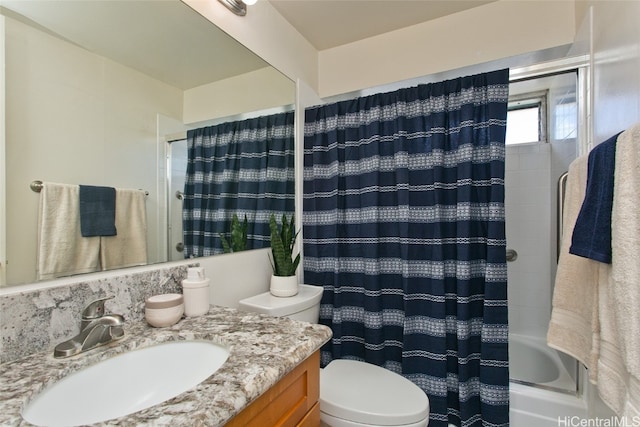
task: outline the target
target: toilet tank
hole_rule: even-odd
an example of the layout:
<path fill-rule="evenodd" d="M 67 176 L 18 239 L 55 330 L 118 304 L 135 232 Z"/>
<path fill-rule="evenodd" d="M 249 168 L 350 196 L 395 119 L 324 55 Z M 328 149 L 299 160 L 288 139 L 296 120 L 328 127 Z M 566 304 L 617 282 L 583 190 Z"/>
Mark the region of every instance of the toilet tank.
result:
<path fill-rule="evenodd" d="M 295 320 L 299 320 L 318 324 L 319 316 L 320 303 L 323 291 L 323 286 L 307 285 L 299 285 L 299 289 L 298 294 L 290 297 L 276 297 L 267 292 L 244 299 L 239 301 L 239 309 L 245 311 L 267 314 L 276 317 L 288 317 Z"/>

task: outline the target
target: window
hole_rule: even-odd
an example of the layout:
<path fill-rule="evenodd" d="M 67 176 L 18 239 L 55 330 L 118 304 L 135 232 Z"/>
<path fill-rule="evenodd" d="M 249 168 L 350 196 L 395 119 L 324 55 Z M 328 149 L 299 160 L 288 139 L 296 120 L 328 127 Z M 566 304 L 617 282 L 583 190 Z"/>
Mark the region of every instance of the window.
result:
<path fill-rule="evenodd" d="M 555 140 L 563 140 L 577 137 L 577 126 L 578 128 L 577 117 L 578 113 L 577 104 L 575 97 L 570 96 L 556 103 L 554 114 L 555 124 L 553 134 Z"/>
<path fill-rule="evenodd" d="M 509 98 L 507 118 L 506 144 L 511 145 L 546 142 L 546 92 L 540 93 L 538 92 L 513 96 Z"/>

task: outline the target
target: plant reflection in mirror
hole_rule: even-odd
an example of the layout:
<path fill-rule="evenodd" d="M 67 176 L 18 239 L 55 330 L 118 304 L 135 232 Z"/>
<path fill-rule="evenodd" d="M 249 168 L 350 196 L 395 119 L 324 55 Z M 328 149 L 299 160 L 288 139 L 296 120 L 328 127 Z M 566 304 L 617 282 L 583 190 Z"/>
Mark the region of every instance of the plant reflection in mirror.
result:
<path fill-rule="evenodd" d="M 229 243 L 223 234 L 219 234 L 223 247 L 224 253 L 239 252 L 247 249 L 247 238 L 248 222 L 246 214 L 245 214 L 243 223 L 240 223 L 237 214 L 234 214 L 231 222 L 230 241 Z"/>

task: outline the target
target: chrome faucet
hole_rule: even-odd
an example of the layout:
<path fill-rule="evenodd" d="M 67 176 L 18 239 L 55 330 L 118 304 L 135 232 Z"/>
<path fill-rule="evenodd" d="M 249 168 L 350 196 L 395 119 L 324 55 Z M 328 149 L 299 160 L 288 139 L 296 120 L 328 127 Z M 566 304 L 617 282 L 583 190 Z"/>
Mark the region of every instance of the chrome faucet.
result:
<path fill-rule="evenodd" d="M 73 338 L 57 345 L 54 350 L 54 358 L 60 358 L 69 357 L 102 345 L 104 345 L 124 337 L 124 317 L 118 314 L 105 314 L 104 302 L 115 297 L 111 296 L 93 301 L 83 310 L 79 334 Z"/>

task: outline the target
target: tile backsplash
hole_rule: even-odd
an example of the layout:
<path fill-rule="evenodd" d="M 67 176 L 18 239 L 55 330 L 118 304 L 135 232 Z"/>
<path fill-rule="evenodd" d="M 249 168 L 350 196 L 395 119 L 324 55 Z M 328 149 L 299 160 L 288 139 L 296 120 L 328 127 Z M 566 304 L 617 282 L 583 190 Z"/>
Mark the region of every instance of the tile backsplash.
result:
<path fill-rule="evenodd" d="M 36 352 L 52 349 L 59 343 L 76 335 L 79 331 L 81 313 L 88 303 L 96 299 L 109 296 L 115 297 L 105 303 L 106 312 L 120 314 L 127 320 L 141 320 L 144 316 L 144 300 L 153 295 L 168 293 L 183 293 L 180 284 L 187 272 L 187 266 L 183 265 L 150 271 L 120 275 L 113 277 L 80 281 L 56 287 L 29 291 L 0 296 L 0 363 L 11 361 Z"/>

